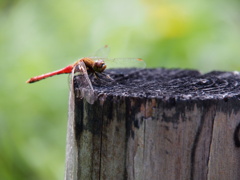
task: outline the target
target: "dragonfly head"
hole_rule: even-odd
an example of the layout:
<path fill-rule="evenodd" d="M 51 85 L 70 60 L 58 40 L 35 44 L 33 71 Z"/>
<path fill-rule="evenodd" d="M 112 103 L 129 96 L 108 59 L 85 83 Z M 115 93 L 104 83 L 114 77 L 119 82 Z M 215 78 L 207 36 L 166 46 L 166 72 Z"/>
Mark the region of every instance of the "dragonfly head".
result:
<path fill-rule="evenodd" d="M 104 61 L 100 59 L 101 60 L 96 60 L 93 65 L 93 70 L 100 73 L 104 71 L 106 68 L 107 67 Z"/>

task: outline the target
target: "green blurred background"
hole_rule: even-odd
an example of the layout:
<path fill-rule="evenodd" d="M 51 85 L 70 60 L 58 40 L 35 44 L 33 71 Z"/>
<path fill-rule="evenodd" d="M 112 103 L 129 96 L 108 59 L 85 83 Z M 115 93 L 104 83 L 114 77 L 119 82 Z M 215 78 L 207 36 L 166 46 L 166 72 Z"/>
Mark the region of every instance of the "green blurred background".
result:
<path fill-rule="evenodd" d="M 219 0 L 208 1 L 200 0 L 195 1 L 183 0 L 160 1 L 156 0 L 117 0 L 80 0 L 65 0 L 55 1 L 43 0 L 39 1 L 21 0 L 0 0 L 0 56 L 1 62 L 0 71 L 1 75 L 0 82 L 0 96 L 0 180 L 33 179 L 63 179 L 65 166 L 65 150 L 69 87 L 68 86 L 68 75 L 57 76 L 34 84 L 26 84 L 25 82 L 28 78 L 61 68 L 73 62 L 81 57 L 91 55 L 99 48 L 107 44 L 111 47 L 110 57 L 142 57 L 146 62 L 148 67 L 187 68 L 197 69 L 203 72 L 214 70 L 224 70 L 229 71 L 240 70 L 240 65 L 239 61 L 240 53 L 239 47 L 240 43 L 240 2 L 232 0 L 227 1 Z"/>

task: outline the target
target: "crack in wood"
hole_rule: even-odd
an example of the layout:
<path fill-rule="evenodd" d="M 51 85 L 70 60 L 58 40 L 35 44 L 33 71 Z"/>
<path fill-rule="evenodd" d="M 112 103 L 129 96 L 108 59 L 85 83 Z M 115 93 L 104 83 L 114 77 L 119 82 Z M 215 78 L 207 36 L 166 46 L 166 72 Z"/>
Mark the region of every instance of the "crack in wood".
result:
<path fill-rule="evenodd" d="M 191 153 L 191 159 L 190 180 L 194 180 L 195 168 L 196 162 L 195 164 L 196 153 L 198 145 L 199 139 L 200 139 L 200 135 L 204 126 L 205 117 L 207 112 L 206 111 L 208 110 L 203 110 L 203 112 L 201 113 L 203 113 L 200 120 L 200 125 L 199 125 L 194 139 L 192 148 Z"/>
<path fill-rule="evenodd" d="M 208 153 L 207 164 L 207 176 L 206 176 L 208 180 L 209 173 L 209 169 L 210 163 L 209 165 L 211 157 L 212 142 L 213 140 L 214 126 L 215 128 L 214 124 L 217 111 L 216 108 L 214 108 L 212 109 L 213 113 L 213 117 L 211 118 L 212 122 L 212 125 L 210 129 L 211 129 L 210 136 L 209 140 L 210 139 L 209 149 L 208 151 L 209 155 Z"/>
<path fill-rule="evenodd" d="M 233 136 L 233 138 L 235 146 L 238 148 L 240 147 L 240 138 L 239 140 L 240 136 L 240 123 L 236 126 Z"/>
<path fill-rule="evenodd" d="M 103 144 L 103 131 L 102 133 L 103 129 L 103 123 L 101 123 L 101 127 L 99 128 L 101 128 L 100 133 L 100 147 L 99 148 L 100 152 L 99 157 L 100 155 L 99 162 L 99 180 L 101 179 L 102 165 L 102 158 Z M 102 118 L 100 119 L 103 119 L 104 115 L 102 112 Z M 103 104 L 103 108 L 104 110 L 104 106 Z"/>

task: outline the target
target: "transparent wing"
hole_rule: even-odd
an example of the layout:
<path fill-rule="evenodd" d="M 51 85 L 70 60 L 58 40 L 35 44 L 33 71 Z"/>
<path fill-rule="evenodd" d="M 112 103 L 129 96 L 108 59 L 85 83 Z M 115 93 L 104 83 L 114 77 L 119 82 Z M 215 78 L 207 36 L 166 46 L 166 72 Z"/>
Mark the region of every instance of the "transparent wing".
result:
<path fill-rule="evenodd" d="M 90 80 L 88 76 L 87 70 L 85 65 L 84 62 L 79 62 L 74 68 L 72 72 L 72 83 L 73 81 L 73 76 L 76 83 L 75 85 L 76 91 L 76 96 L 79 98 L 85 98 L 88 103 L 93 104 L 95 100 L 94 92 L 91 81 Z"/>
<path fill-rule="evenodd" d="M 105 46 L 101 48 L 95 53 L 93 57 L 91 57 L 94 61 L 99 60 L 99 59 L 104 60 L 106 64 L 108 69 L 111 68 L 144 68 L 146 67 L 146 63 L 140 58 L 108 58 L 109 52 L 110 52 L 110 48 L 106 45 Z"/>
<path fill-rule="evenodd" d="M 105 46 L 97 50 L 93 57 L 106 58 L 108 57 L 110 51 L 110 47 L 109 49 L 108 45 L 105 45 Z"/>
<path fill-rule="evenodd" d="M 146 67 L 146 64 L 142 59 L 138 58 L 112 58 L 114 59 L 107 58 L 103 58 L 103 59 L 105 62 L 107 66 L 107 69 L 118 68 L 142 68 L 142 69 Z"/>

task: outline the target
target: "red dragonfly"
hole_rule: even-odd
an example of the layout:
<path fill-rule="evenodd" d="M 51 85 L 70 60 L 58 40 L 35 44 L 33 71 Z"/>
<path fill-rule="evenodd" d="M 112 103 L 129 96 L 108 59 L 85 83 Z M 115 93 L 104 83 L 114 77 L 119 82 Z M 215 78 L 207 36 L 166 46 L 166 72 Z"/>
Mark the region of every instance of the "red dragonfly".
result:
<path fill-rule="evenodd" d="M 107 58 L 107 55 L 109 51 L 109 47 L 105 46 L 97 51 L 96 55 L 92 57 L 85 57 L 78 60 L 74 63 L 69 65 L 64 68 L 48 73 L 33 77 L 26 81 L 28 83 L 33 83 L 49 77 L 61 74 L 70 74 L 72 75 L 71 80 L 71 84 L 73 84 L 73 78 L 74 76 L 78 76 L 79 83 L 81 88 L 79 97 L 82 98 L 84 97 L 87 101 L 88 103 L 93 104 L 95 100 L 93 87 L 88 75 L 95 75 L 96 78 L 100 78 L 99 74 L 102 74 L 108 65 L 111 68 L 117 67 L 118 68 L 127 68 L 125 67 L 131 68 L 129 67 L 143 68 L 145 67 L 145 63 L 142 59 L 138 58 L 112 58 L 114 59 Z M 112 80 L 111 77 L 105 74 L 106 77 Z"/>

